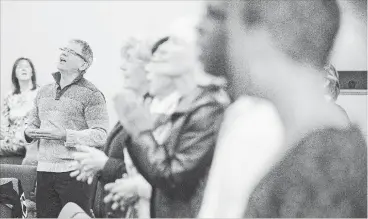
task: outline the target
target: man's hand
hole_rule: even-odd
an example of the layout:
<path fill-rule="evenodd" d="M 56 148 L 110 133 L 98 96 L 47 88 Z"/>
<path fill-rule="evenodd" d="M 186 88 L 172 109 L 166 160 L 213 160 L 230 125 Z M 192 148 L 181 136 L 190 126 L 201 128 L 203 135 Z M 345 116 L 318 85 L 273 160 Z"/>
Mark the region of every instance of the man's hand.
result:
<path fill-rule="evenodd" d="M 37 130 L 37 129 L 26 128 L 24 132 L 26 140 L 28 141 L 32 141 L 30 140 L 33 139 L 37 139 L 35 133 Z M 31 139 L 27 139 L 30 138 L 31 138 Z"/>
<path fill-rule="evenodd" d="M 53 128 L 41 129 L 26 129 L 25 132 L 26 136 L 27 136 L 34 139 L 38 139 L 57 140 L 61 140 L 66 141 L 66 130 L 62 127 L 58 125 L 57 125 L 51 121 L 48 121 L 54 126 Z"/>
<path fill-rule="evenodd" d="M 82 181 L 88 181 L 89 183 L 88 179 L 94 176 L 99 171 L 103 169 L 108 159 L 108 157 L 105 153 L 98 149 L 82 145 L 80 145 L 75 147 L 78 151 L 79 152 L 74 152 L 73 155 L 74 159 L 77 161 L 79 166 L 76 166 L 77 170 L 71 173 L 70 176 L 73 177 L 77 177 L 77 180 Z"/>

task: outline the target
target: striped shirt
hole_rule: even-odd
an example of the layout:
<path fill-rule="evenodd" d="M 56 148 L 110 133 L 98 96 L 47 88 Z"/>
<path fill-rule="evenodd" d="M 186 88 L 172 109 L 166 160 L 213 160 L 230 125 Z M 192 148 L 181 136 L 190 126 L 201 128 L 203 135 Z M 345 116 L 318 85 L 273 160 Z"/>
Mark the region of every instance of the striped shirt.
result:
<path fill-rule="evenodd" d="M 75 151 L 75 145 L 80 144 L 95 147 L 103 146 L 107 138 L 108 122 L 108 117 L 105 98 L 101 92 L 90 82 L 84 78 L 82 74 L 78 77 L 70 84 L 61 89 L 59 84 L 61 76 L 59 72 L 53 74 L 56 83 L 43 86 L 39 91 L 35 100 L 35 105 L 30 114 L 27 124 L 27 128 L 37 128 L 46 129 L 55 127 L 51 123 L 56 124 L 66 129 L 66 141 L 58 140 L 50 140 L 42 139 L 40 140 L 37 171 L 52 172 L 66 172 L 74 170 L 70 166 L 73 160 L 71 153 Z"/>

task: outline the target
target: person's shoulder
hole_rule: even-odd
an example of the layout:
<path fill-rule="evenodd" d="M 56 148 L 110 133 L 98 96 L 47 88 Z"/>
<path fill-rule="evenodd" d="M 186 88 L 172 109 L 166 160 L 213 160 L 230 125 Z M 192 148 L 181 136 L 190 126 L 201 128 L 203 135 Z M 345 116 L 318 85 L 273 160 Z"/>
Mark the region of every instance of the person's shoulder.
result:
<path fill-rule="evenodd" d="M 45 93 L 49 93 L 50 92 L 54 89 L 55 85 L 55 83 L 50 83 L 40 86 L 38 85 L 35 90 L 33 90 L 34 93 L 40 95 L 42 94 L 45 95 Z"/>
<path fill-rule="evenodd" d="M 353 148 L 355 150 L 364 145 L 365 140 L 362 133 L 358 127 L 352 124 L 345 128 L 327 128 L 319 129 L 311 133 L 303 139 L 300 143 L 301 146 L 315 150 L 319 153 L 324 153 L 328 151 L 335 151 L 335 155 L 337 151 L 341 151 L 341 156 L 348 155 L 345 153 L 350 153 Z"/>
<path fill-rule="evenodd" d="M 78 84 L 83 87 L 88 89 L 91 93 L 99 93 L 103 94 L 102 93 L 97 87 L 97 86 L 85 78 L 83 77 L 79 82 Z"/>
<path fill-rule="evenodd" d="M 220 86 L 213 85 L 210 85 L 206 86 L 197 86 L 193 91 L 190 96 L 191 96 L 194 105 L 207 105 L 209 104 L 214 105 L 218 105 L 225 108 L 226 107 L 230 104 L 230 98 L 229 96 L 224 89 Z"/>
<path fill-rule="evenodd" d="M 35 88 L 34 88 L 30 91 L 33 93 L 38 93 L 41 89 L 42 88 L 46 86 L 51 86 L 51 82 L 50 84 L 42 85 L 44 86 L 36 85 Z"/>
<path fill-rule="evenodd" d="M 338 195 L 345 191 L 350 191 L 341 198 L 348 203 L 354 202 L 358 203 L 365 199 L 366 201 L 366 185 L 363 183 L 367 176 L 367 147 L 363 136 L 357 127 L 350 127 L 345 129 L 331 128 L 325 128 L 313 131 L 303 139 L 288 153 L 277 167 L 273 173 L 274 181 L 277 185 L 273 186 L 274 192 L 285 190 L 285 195 L 283 199 L 287 202 L 293 202 L 296 194 L 295 192 L 303 196 L 305 200 L 317 206 L 323 205 L 335 200 Z M 321 207 L 301 206 L 297 206 L 306 209 L 304 216 L 313 215 L 318 211 L 322 215 L 331 215 L 332 211 Z M 314 198 L 308 196 L 306 192 L 312 190 L 317 193 L 323 191 L 325 196 L 318 196 Z M 299 189 L 288 194 L 286 190 L 290 189 L 291 185 Z M 351 212 L 345 212 L 352 215 L 358 208 L 353 207 Z"/>
<path fill-rule="evenodd" d="M 336 180 L 339 176 L 338 170 L 344 170 L 347 178 L 356 177 L 355 175 L 347 176 L 353 173 L 360 175 L 365 174 L 361 171 L 367 169 L 366 163 L 367 161 L 367 147 L 365 138 L 359 129 L 352 125 L 347 128 L 342 129 L 338 128 L 323 128 L 313 131 L 298 142 L 290 151 L 284 160 L 287 163 L 291 164 L 294 173 L 297 172 L 302 176 L 307 177 L 313 177 L 317 174 L 324 174 L 325 177 L 329 177 Z M 315 178 L 314 183 L 317 183 L 321 180 L 327 180 L 321 176 L 323 178 Z"/>
<path fill-rule="evenodd" d="M 13 96 L 14 96 L 14 91 L 13 90 L 8 92 L 7 92 L 4 97 L 4 100 L 7 100 Z"/>
<path fill-rule="evenodd" d="M 229 106 L 226 113 L 226 116 L 236 118 L 242 118 L 248 122 L 255 121 L 260 125 L 264 120 L 264 123 L 269 123 L 272 121 L 280 119 L 277 108 L 269 101 L 265 99 L 249 96 L 242 96 Z"/>
<path fill-rule="evenodd" d="M 38 91 L 46 89 L 54 88 L 56 86 L 56 82 L 53 80 L 52 82 L 46 83 L 42 85 L 37 84 L 36 87 L 35 91 L 36 90 L 38 90 Z"/>

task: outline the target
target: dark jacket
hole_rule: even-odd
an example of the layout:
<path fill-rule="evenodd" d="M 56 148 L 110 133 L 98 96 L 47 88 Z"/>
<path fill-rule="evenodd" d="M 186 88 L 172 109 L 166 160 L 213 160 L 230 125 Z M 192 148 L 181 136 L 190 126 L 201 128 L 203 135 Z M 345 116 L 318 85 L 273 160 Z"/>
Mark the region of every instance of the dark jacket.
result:
<path fill-rule="evenodd" d="M 126 140 L 129 137 L 127 132 L 124 130 L 122 125 L 118 122 L 112 130 L 109 135 L 106 143 L 104 149 L 105 154 L 109 157 L 102 171 L 99 172 L 99 181 L 105 184 L 113 182 L 117 179 L 122 178 L 122 176 L 126 171 L 124 160 L 124 151 Z"/>
<path fill-rule="evenodd" d="M 122 178 L 123 173 L 127 173 L 126 168 L 124 161 L 124 149 L 128 139 L 129 139 L 129 135 L 122 126 L 120 122 L 118 122 L 111 131 L 106 141 L 104 149 L 105 154 L 108 155 L 109 158 L 103 169 L 99 174 L 99 180 L 104 184 L 108 183 L 113 182 L 117 179 Z M 148 93 L 143 96 L 145 104 L 149 104 L 152 98 Z"/>
<path fill-rule="evenodd" d="M 102 217 L 106 218 L 107 216 L 112 217 L 121 217 L 126 213 L 119 210 L 112 211 L 111 207 L 105 204 L 103 201 L 104 198 L 107 194 L 104 189 L 104 186 L 108 183 L 115 182 L 116 179 L 121 179 L 123 174 L 127 173 L 126 166 L 124 160 L 124 150 L 129 139 L 130 139 L 129 135 L 122 126 L 120 122 L 118 122 L 111 131 L 108 137 L 104 146 L 104 150 L 105 154 L 109 157 L 104 167 L 98 174 L 98 178 L 99 182 L 96 189 L 100 190 L 98 193 L 98 197 L 100 200 L 99 206 L 101 215 L 95 215 L 98 217 Z M 151 101 L 152 97 L 147 94 L 144 96 L 145 104 L 147 104 Z"/>
<path fill-rule="evenodd" d="M 172 123 L 171 131 L 166 141 L 159 146 L 153 137 L 151 132 L 145 133 L 136 139 L 132 139 L 132 144 L 127 144 L 128 149 L 132 159 L 137 169 L 146 179 L 152 185 L 151 210 L 151 216 L 164 218 L 168 217 L 175 218 L 179 217 L 186 218 L 196 217 L 199 211 L 209 169 L 212 161 L 214 151 L 219 127 L 222 120 L 224 111 L 227 104 L 220 102 L 223 97 L 220 88 L 198 88 L 189 95 L 181 99 L 176 111 L 169 118 Z M 145 144 L 141 142 L 143 136 L 146 139 Z"/>
<path fill-rule="evenodd" d="M 95 207 L 97 208 L 95 213 L 97 217 L 105 218 L 110 217 L 121 217 L 123 212 L 117 211 L 113 211 L 111 208 L 111 204 L 107 205 L 102 201 L 107 194 L 103 187 L 108 183 L 114 182 L 117 179 L 122 178 L 123 173 L 126 173 L 126 169 L 124 161 L 124 153 L 125 143 L 128 136 L 127 132 L 123 129 L 122 125 L 118 122 L 114 127 L 110 133 L 107 139 L 104 149 L 105 154 L 109 157 L 103 169 L 104 170 L 99 171 L 98 176 L 99 181 L 97 186 L 96 197 L 95 197 L 98 201 Z"/>

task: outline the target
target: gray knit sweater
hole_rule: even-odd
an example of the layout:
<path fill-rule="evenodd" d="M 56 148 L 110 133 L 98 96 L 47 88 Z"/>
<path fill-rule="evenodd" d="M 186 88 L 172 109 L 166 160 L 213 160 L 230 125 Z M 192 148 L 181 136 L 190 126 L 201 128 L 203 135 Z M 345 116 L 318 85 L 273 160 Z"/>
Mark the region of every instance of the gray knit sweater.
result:
<path fill-rule="evenodd" d="M 60 72 L 53 73 L 55 83 L 43 86 L 39 91 L 35 100 L 35 107 L 31 112 L 27 124 L 27 128 L 46 128 L 53 127 L 50 121 L 63 127 L 66 129 L 66 141 L 56 140 L 48 140 L 42 139 L 40 140 L 37 171 L 54 172 L 66 172 L 74 170 L 69 166 L 73 160 L 71 153 L 75 151 L 74 146 L 78 144 L 96 147 L 103 146 L 107 138 L 108 118 L 106 103 L 103 94 L 91 83 L 85 79 L 82 75 L 78 77 L 70 84 L 61 89 L 59 84 L 60 78 Z"/>

